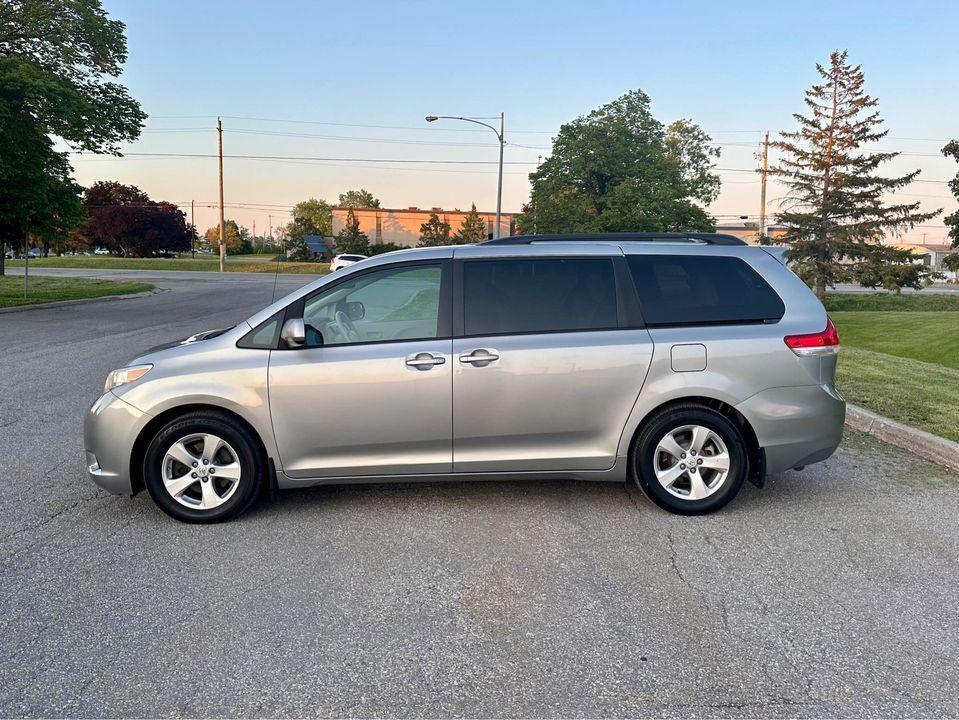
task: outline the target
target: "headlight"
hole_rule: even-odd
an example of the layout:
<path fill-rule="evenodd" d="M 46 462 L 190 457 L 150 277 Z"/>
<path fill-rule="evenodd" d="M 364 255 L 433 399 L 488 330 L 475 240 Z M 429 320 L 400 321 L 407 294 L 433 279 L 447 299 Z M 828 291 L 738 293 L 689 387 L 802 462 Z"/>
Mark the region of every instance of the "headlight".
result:
<path fill-rule="evenodd" d="M 104 393 L 115 388 L 134 381 L 140 378 L 153 368 L 153 364 L 146 364 L 142 365 L 132 366 L 114 370 L 108 374 L 104 387 Z"/>

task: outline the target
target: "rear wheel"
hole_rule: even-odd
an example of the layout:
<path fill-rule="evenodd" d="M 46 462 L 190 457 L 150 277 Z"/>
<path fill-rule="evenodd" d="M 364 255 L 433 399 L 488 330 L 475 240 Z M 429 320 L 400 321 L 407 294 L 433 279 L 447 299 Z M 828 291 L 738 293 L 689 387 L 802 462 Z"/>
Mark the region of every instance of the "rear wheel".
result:
<path fill-rule="evenodd" d="M 651 418 L 645 425 L 634 446 L 631 466 L 633 479 L 653 502 L 665 509 L 678 514 L 702 514 L 717 510 L 732 500 L 740 490 L 747 474 L 747 457 L 742 433 L 728 418 L 713 409 L 697 404 L 687 404 L 665 409 Z"/>
<path fill-rule="evenodd" d="M 147 449 L 144 461 L 144 477 L 146 486 L 155 503 L 166 513 L 183 522 L 203 523 L 227 520 L 245 511 L 256 500 L 265 484 L 266 462 L 256 440 L 246 428 L 228 417 L 214 412 L 201 411 L 187 414 L 169 422 L 157 432 Z"/>

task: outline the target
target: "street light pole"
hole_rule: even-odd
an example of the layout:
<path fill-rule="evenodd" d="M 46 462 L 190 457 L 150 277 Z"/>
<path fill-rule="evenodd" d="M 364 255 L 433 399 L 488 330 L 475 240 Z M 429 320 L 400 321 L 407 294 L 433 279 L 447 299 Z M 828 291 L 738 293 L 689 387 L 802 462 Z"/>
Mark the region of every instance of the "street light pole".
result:
<path fill-rule="evenodd" d="M 500 142 L 499 161 L 498 184 L 496 210 L 496 216 L 495 237 L 500 237 L 501 221 L 501 208 L 503 180 L 504 146 L 505 114 L 501 111 L 500 120 L 500 130 L 498 138 Z"/>
<path fill-rule="evenodd" d="M 503 172 L 504 156 L 505 134 L 505 113 L 500 113 L 500 129 L 497 131 L 495 127 L 477 119 L 459 116 L 447 116 L 429 115 L 424 118 L 428 122 L 433 122 L 440 119 L 458 120 L 462 121 L 471 122 L 488 128 L 494 132 L 499 142 L 499 156 L 498 179 L 496 213 L 496 223 L 494 233 L 494 237 L 500 237 L 501 204 L 502 200 Z"/>

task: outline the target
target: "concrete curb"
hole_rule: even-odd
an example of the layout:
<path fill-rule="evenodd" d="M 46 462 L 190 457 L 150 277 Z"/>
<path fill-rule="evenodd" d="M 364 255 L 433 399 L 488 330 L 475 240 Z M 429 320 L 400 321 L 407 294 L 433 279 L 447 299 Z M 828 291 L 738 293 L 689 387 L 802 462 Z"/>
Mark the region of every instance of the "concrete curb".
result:
<path fill-rule="evenodd" d="M 40 309 L 45 309 L 108 301 L 128 299 L 143 297 L 161 293 L 169 292 L 169 289 L 161 288 L 154 288 L 154 289 L 138 293 L 106 296 L 40 303 L 4 308 L 0 308 L 0 314 L 19 312 Z"/>
<path fill-rule="evenodd" d="M 959 443 L 940 437 L 928 432 L 892 420 L 855 405 L 847 403 L 845 423 L 853 428 L 870 434 L 884 441 L 907 450 L 919 456 L 955 471 L 959 472 Z"/>

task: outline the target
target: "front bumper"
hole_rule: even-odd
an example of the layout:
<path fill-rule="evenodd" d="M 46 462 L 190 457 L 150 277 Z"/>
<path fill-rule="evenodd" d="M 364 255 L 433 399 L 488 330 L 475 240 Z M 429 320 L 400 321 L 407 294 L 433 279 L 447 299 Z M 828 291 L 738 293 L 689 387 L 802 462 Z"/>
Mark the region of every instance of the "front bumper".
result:
<path fill-rule="evenodd" d="M 92 405 L 85 418 L 84 427 L 84 443 L 86 451 L 88 478 L 113 494 L 133 495 L 130 471 L 130 460 L 135 440 L 149 417 L 110 391 L 105 393 Z"/>
<path fill-rule="evenodd" d="M 749 422 L 757 437 L 759 446 L 766 451 L 766 473 L 772 474 L 824 460 L 831 456 L 841 442 L 845 416 L 845 402 L 832 386 L 822 385 L 767 389 L 753 396 L 736 406 Z"/>

